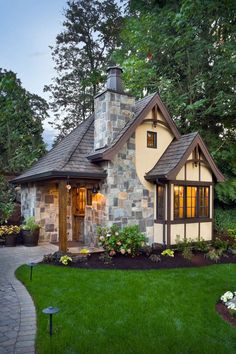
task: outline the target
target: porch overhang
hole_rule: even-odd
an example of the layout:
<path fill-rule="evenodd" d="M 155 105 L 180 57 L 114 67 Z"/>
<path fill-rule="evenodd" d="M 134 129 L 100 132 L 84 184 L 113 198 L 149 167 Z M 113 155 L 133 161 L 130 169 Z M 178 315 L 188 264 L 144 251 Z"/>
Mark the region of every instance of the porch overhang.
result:
<path fill-rule="evenodd" d="M 47 180 L 58 178 L 59 179 L 67 178 L 74 179 L 81 179 L 79 178 L 87 179 L 100 180 L 106 178 L 107 175 L 106 172 L 96 173 L 85 172 L 57 171 L 48 171 L 42 173 L 29 176 L 27 176 L 20 178 L 20 177 L 15 179 L 11 181 L 11 183 L 16 184 L 21 184 L 25 183 L 42 181 Z"/>

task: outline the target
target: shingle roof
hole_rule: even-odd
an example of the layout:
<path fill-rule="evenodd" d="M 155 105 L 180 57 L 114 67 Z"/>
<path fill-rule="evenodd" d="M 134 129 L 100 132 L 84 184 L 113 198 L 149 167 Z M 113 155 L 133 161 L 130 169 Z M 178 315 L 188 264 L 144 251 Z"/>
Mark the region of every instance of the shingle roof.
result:
<path fill-rule="evenodd" d="M 176 167 L 183 157 L 186 151 L 189 147 L 195 138 L 198 134 L 199 133 L 195 132 L 193 133 L 188 134 L 181 136 L 180 140 L 175 140 L 170 144 L 161 157 L 154 167 L 146 174 L 145 178 L 149 180 L 150 180 L 163 177 L 163 178 L 167 177 L 170 172 Z"/>
<path fill-rule="evenodd" d="M 78 174 L 98 175 L 105 176 L 105 173 L 101 167 L 89 161 L 86 157 L 93 148 L 94 141 L 93 137 L 94 131 L 94 115 L 91 115 L 88 119 L 81 124 L 63 139 L 51 150 L 27 171 L 15 179 L 14 182 L 20 182 L 32 180 L 36 180 L 41 177 L 42 178 L 50 177 L 56 175 L 64 175 L 74 173 L 80 175 Z"/>
<path fill-rule="evenodd" d="M 13 180 L 14 183 L 25 182 L 41 179 L 46 179 L 55 176 L 70 176 L 74 173 L 74 177 L 90 176 L 91 178 L 95 176 L 102 178 L 106 175 L 103 169 L 98 164 L 90 162 L 91 161 L 87 158 L 94 150 L 94 113 L 88 119 L 81 124 L 63 139 L 51 150 L 28 170 Z M 136 102 L 134 116 L 118 134 L 109 147 L 115 145 L 116 143 L 124 133 L 133 123 L 155 94 L 154 93 Z M 106 150 L 106 148 L 99 150 L 101 151 Z"/>

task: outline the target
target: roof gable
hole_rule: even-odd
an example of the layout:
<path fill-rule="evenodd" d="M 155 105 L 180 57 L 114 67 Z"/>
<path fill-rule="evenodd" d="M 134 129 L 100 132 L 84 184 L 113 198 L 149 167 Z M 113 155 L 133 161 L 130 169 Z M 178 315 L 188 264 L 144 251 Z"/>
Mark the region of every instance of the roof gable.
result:
<path fill-rule="evenodd" d="M 204 156 L 205 160 L 211 169 L 215 177 L 218 182 L 224 181 L 224 177 L 219 170 L 210 154 L 199 133 L 195 132 L 196 133 L 192 133 L 184 135 L 178 140 L 174 140 L 168 147 L 154 167 L 146 174 L 145 178 L 149 181 L 153 181 L 160 178 L 171 180 L 175 179 L 180 170 L 186 162 L 189 156 L 196 146 L 199 146 Z"/>
<path fill-rule="evenodd" d="M 154 93 L 136 102 L 135 109 L 135 113 L 133 118 L 123 127 L 109 146 L 98 150 L 93 151 L 89 156 L 88 154 L 88 159 L 93 161 L 110 160 L 121 148 L 124 145 L 134 132 L 138 125 L 142 123 L 148 112 L 152 110 L 156 106 L 157 106 L 165 119 L 168 126 L 177 140 L 181 137 L 176 125 L 172 119 L 166 107 L 162 101 L 158 93 Z"/>

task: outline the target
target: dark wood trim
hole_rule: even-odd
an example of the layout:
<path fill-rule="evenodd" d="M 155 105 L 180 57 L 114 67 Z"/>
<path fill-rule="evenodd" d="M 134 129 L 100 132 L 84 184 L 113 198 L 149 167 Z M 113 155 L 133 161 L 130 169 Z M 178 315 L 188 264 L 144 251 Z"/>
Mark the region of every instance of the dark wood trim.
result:
<path fill-rule="evenodd" d="M 184 167 L 184 181 L 186 181 L 187 175 L 187 166 L 185 162 Z"/>
<path fill-rule="evenodd" d="M 166 238 L 165 225 L 165 221 L 167 217 L 166 212 L 166 197 L 167 193 L 166 189 L 166 185 L 164 185 L 164 199 L 163 203 L 164 213 L 164 219 L 162 220 L 163 230 L 163 244 L 166 244 Z"/>
<path fill-rule="evenodd" d="M 198 226 L 198 240 L 200 240 L 200 235 L 201 237 L 200 233 L 201 235 L 201 224 L 199 221 Z"/>
<path fill-rule="evenodd" d="M 199 134 L 197 134 L 190 145 L 189 146 L 175 168 L 169 173 L 167 174 L 167 178 L 171 180 L 175 178 L 178 173 L 186 162 L 190 154 L 195 148 L 197 146 L 199 146 L 206 160 L 215 176 L 217 181 L 222 183 L 225 179 L 224 177 L 216 165 L 207 148 L 205 144 Z"/>
<path fill-rule="evenodd" d="M 171 242 L 171 185 L 169 182 L 167 185 L 167 219 L 165 223 L 167 224 L 167 246 L 169 246 Z"/>
<path fill-rule="evenodd" d="M 212 186 L 212 195 L 210 199 L 211 203 L 211 207 L 209 204 L 209 217 L 210 215 L 210 210 L 212 210 L 212 216 L 211 214 L 212 219 L 212 223 L 211 238 L 213 241 L 214 237 L 214 183 Z M 209 196 L 211 192 L 211 191 L 210 187 L 209 190 Z"/>
<path fill-rule="evenodd" d="M 68 192 L 66 188 L 66 182 L 67 181 L 63 180 L 59 182 L 59 201 L 58 199 L 59 205 L 59 250 L 65 252 L 67 252 L 67 208 Z"/>
<path fill-rule="evenodd" d="M 169 182 L 176 185 L 191 186 L 209 186 L 213 185 L 213 182 L 194 181 L 176 180 L 172 180 Z"/>
<path fill-rule="evenodd" d="M 201 182 L 201 162 L 199 162 L 199 182 Z"/>
<path fill-rule="evenodd" d="M 145 124 L 146 122 L 150 122 L 154 124 L 156 125 L 154 126 L 155 128 L 157 124 L 163 125 L 165 127 L 169 129 L 169 125 L 163 121 L 156 119 L 147 119 L 143 120 L 141 124 Z"/>
<path fill-rule="evenodd" d="M 207 222 L 211 222 L 214 220 L 211 218 L 193 218 L 189 219 L 183 218 L 184 219 L 180 219 L 172 220 L 171 219 L 170 224 L 186 224 L 197 223 L 201 222 L 199 223 Z M 165 223 L 167 224 L 167 220 Z"/>
<path fill-rule="evenodd" d="M 184 223 L 184 240 L 186 240 L 186 223 Z"/>

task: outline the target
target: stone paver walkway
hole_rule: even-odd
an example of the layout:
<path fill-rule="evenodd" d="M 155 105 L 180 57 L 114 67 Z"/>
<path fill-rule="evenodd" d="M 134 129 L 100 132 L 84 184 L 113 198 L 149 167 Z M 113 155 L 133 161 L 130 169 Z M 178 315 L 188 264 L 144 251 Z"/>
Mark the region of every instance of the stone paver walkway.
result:
<path fill-rule="evenodd" d="M 33 301 L 23 285 L 15 278 L 14 273 L 16 269 L 21 265 L 32 261 L 37 262 L 41 260 L 43 255 L 56 251 L 58 247 L 50 244 L 46 244 L 35 247 L 27 247 L 23 246 L 13 247 L 0 247 L 0 354 L 10 353 L 19 354 L 31 354 L 35 353 L 36 316 Z"/>

